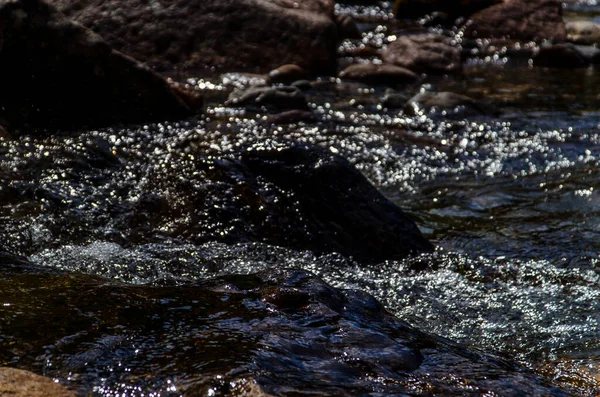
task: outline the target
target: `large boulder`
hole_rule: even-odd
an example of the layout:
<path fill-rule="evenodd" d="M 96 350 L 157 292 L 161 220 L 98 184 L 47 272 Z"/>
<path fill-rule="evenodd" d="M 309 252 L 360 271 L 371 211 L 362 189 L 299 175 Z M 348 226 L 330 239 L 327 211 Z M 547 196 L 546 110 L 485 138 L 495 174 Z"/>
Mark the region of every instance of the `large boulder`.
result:
<path fill-rule="evenodd" d="M 11 129 L 19 129 L 23 127 L 39 127 L 44 128 L 106 125 L 119 122 L 132 122 L 184 117 L 192 113 L 182 98 L 165 80 L 136 61 L 110 48 L 101 37 L 80 25 L 70 21 L 51 6 L 39 0 L 0 1 L 0 122 Z"/>
<path fill-rule="evenodd" d="M 453 45 L 452 40 L 444 36 L 436 34 L 413 34 L 411 35 L 401 36 L 389 45 L 383 56 L 384 61 L 401 67 L 406 68 L 418 73 L 453 73 L 461 71 L 461 59 L 459 50 Z"/>
<path fill-rule="evenodd" d="M 353 64 L 344 69 L 339 75 L 340 78 L 347 80 L 352 80 L 362 82 L 369 84 L 379 84 L 392 85 L 413 83 L 419 80 L 419 78 L 414 72 L 402 67 L 390 64 L 383 64 L 364 63 L 360 64 Z"/>
<path fill-rule="evenodd" d="M 292 1 L 288 0 L 207 0 L 199 1 L 171 0 L 167 1 L 123 0 L 49 0 L 67 15 L 103 36 L 113 47 L 163 71 L 174 71 L 184 69 L 198 69 L 206 66 L 264 72 L 286 63 L 296 64 L 314 73 L 332 73 L 335 69 L 337 30 L 333 15 L 333 0 Z"/>
<path fill-rule="evenodd" d="M 557 0 L 506 0 L 502 3 L 495 5 L 480 11 L 472 15 L 465 29 L 465 36 L 472 38 L 505 38 L 524 41 L 538 41 L 547 40 L 564 41 L 566 34 L 565 26 L 562 16 L 562 3 Z"/>

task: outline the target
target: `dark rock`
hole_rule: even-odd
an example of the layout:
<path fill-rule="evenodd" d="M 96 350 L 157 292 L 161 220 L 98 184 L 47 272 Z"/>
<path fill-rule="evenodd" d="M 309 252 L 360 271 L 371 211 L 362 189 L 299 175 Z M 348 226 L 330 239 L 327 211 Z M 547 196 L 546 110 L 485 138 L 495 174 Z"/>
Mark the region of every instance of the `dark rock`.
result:
<path fill-rule="evenodd" d="M 296 81 L 301 80 L 307 79 L 309 75 L 305 70 L 297 65 L 292 64 L 288 64 L 279 67 L 269 72 L 267 80 L 267 84 L 281 84 L 288 85 Z"/>
<path fill-rule="evenodd" d="M 414 0 L 396 0 L 394 6 L 394 12 L 397 18 L 413 18 L 436 12 L 442 12 L 446 14 L 451 18 L 455 18 L 459 16 L 467 16 L 477 11 L 501 2 L 503 0 Z"/>
<path fill-rule="evenodd" d="M 385 198 L 346 160 L 325 149 L 295 144 L 271 142 L 216 159 L 208 158 L 187 162 L 180 170 L 178 178 L 172 178 L 172 170 L 155 170 L 149 177 L 149 191 L 169 191 L 174 193 L 168 198 L 171 205 L 164 211 L 148 211 L 135 207 L 128 211 L 114 227 L 140 237 L 135 241 L 147 241 L 159 230 L 170 230 L 168 235 L 195 243 L 218 240 L 228 243 L 256 241 L 294 249 L 310 250 L 319 253 L 337 252 L 369 262 L 404 257 L 409 254 L 432 250 L 432 246 L 422 235 L 415 224 L 396 206 Z M 173 227 L 175 219 L 181 219 L 177 227 Z"/>
<path fill-rule="evenodd" d="M 420 35 L 410 35 L 398 37 L 396 41 L 392 42 L 384 53 L 382 58 L 385 62 L 406 68 L 418 73 L 455 73 L 461 71 L 461 60 L 459 51 L 448 37 L 435 34 L 424 34 Z"/>
<path fill-rule="evenodd" d="M 244 89 L 235 89 L 229 96 L 226 105 L 231 106 L 241 106 L 253 109 L 264 107 L 270 110 L 297 109 L 308 109 L 308 105 L 306 97 L 301 90 L 296 87 L 286 86 L 280 87 L 251 87 Z"/>
<path fill-rule="evenodd" d="M 335 18 L 338 34 L 338 40 L 345 39 L 361 39 L 362 35 L 354 19 L 349 15 L 336 15 Z"/>
<path fill-rule="evenodd" d="M 466 27 L 465 32 L 466 37 L 475 38 L 509 38 L 514 40 L 531 41 L 553 40 L 558 41 L 564 41 L 566 34 L 565 26 L 562 16 L 562 3 L 557 0 L 508 0 L 503 3 L 495 5 L 480 11 L 472 15 Z"/>
<path fill-rule="evenodd" d="M 392 85 L 413 83 L 419 80 L 419 77 L 413 72 L 403 67 L 389 64 L 360 63 L 362 64 L 354 64 L 349 66 L 340 73 L 339 77 L 343 79 L 358 81 L 370 84 L 383 84 Z"/>
<path fill-rule="evenodd" d="M 555 45 L 541 47 L 539 52 L 533 59 L 533 65 L 538 67 L 571 69 L 576 68 L 587 68 L 590 64 L 580 52 L 579 52 L 575 46 L 564 44 L 557 44 Z"/>
<path fill-rule="evenodd" d="M 600 48 L 595 46 L 581 45 L 571 45 L 571 47 L 577 51 L 586 61 L 588 63 L 592 65 L 596 65 L 600 64 Z"/>
<path fill-rule="evenodd" d="M 267 116 L 267 122 L 274 124 L 287 124 L 301 122 L 312 122 L 316 121 L 316 117 L 313 111 L 301 110 L 295 109 L 271 115 Z"/>
<path fill-rule="evenodd" d="M 428 113 L 435 112 L 444 112 L 462 116 L 487 114 L 487 112 L 481 105 L 477 103 L 471 98 L 467 96 L 450 92 L 421 92 L 409 100 L 404 108 L 407 113 L 412 114 L 418 114 L 424 111 Z"/>
<path fill-rule="evenodd" d="M 277 395 L 366 396 L 402 396 L 413 395 L 460 396 L 483 395 L 564 397 L 573 395 L 517 364 L 478 352 L 415 329 L 392 315 L 371 296 L 363 292 L 334 288 L 313 274 L 298 270 L 273 269 L 250 275 L 233 275 L 169 286 L 128 285 L 84 274 L 31 274 L 0 278 L 0 297 L 11 306 L 0 305 L 4 343 L 0 358 L 5 363 L 17 356 L 21 368 L 39 368 L 41 360 L 53 360 L 44 370 L 47 376 L 67 382 L 78 390 L 102 390 L 111 395 L 122 394 L 126 384 L 141 395 L 171 395 L 175 387 L 180 395 L 255 396 Z M 45 395 L 58 396 L 68 395 L 59 391 Z"/>
<path fill-rule="evenodd" d="M 193 113 L 181 97 L 161 78 L 131 58 L 111 49 L 99 36 L 79 25 L 71 22 L 52 7 L 38 0 L 20 0 L 0 2 L 0 35 L 2 42 L 0 49 L 0 118 L 8 122 L 12 130 L 28 126 L 45 128 L 107 125 L 112 123 L 149 121 L 171 118 L 181 118 Z"/>
<path fill-rule="evenodd" d="M 103 36 L 111 46 L 162 71 L 178 71 L 193 70 L 209 66 L 248 71 L 264 72 L 286 63 L 296 64 L 313 73 L 329 74 L 335 72 L 337 31 L 333 16 L 333 0 L 292 1 L 288 0 L 209 0 L 197 1 L 175 0 L 164 2 L 137 0 L 49 0 L 65 14 Z"/>
<path fill-rule="evenodd" d="M 243 154 L 242 162 L 251 170 L 285 191 L 291 192 L 300 205 L 304 226 L 301 228 L 308 232 L 303 236 L 298 233 L 290 233 L 287 237 L 295 241 L 292 245 L 317 251 L 333 251 L 367 260 L 377 260 L 403 257 L 411 253 L 431 250 L 432 246 L 421 234 L 416 225 L 397 207 L 386 199 L 353 167 L 344 159 L 325 150 L 300 146 L 262 150 L 251 150 Z M 289 219 L 285 224 L 290 225 L 296 222 L 289 214 L 282 214 L 278 218 L 280 222 Z"/>
<path fill-rule="evenodd" d="M 572 43 L 578 44 L 589 45 L 600 44 L 600 25 L 597 24 L 591 21 L 571 21 L 566 23 L 566 40 Z"/>

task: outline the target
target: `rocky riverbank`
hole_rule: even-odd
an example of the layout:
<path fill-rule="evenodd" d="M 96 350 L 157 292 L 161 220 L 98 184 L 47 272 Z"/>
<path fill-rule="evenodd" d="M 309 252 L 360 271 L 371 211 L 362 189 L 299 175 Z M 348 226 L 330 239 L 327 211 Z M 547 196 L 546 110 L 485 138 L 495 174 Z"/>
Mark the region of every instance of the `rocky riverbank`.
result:
<path fill-rule="evenodd" d="M 401 201 L 375 187 L 426 184 L 456 165 L 483 175 L 501 173 L 493 157 L 509 146 L 530 154 L 527 167 L 505 161 L 523 176 L 542 165 L 551 168 L 552 150 L 530 148 L 554 141 L 554 136 L 525 142 L 508 121 L 553 103 L 545 87 L 518 80 L 542 73 L 560 85 L 565 67 L 576 90 L 596 74 L 596 22 L 569 20 L 562 2 L 521 0 L 450 2 L 413 1 L 336 3 L 327 0 L 234 2 L 17 0 L 0 2 L 0 157 L 0 301 L 0 366 L 0 390 L 11 390 L 16 368 L 46 375 L 80 395 L 298 395 L 482 395 L 575 395 L 597 391 L 595 380 L 573 381 L 577 368 L 552 372 L 556 351 L 542 359 L 511 346 L 507 335 L 485 352 L 478 343 L 459 344 L 435 335 L 441 328 L 425 313 L 403 314 L 419 325 L 419 330 L 391 314 L 374 297 L 359 289 L 382 274 L 415 276 L 446 271 L 440 252 L 435 208 L 413 204 L 409 192 Z M 451 271 L 503 291 L 497 281 L 511 278 L 482 263 L 481 275 L 448 261 Z M 586 136 L 587 149 L 570 161 L 591 164 L 596 151 L 594 137 Z M 377 296 L 381 300 L 406 288 L 391 277 Z M 574 110 L 590 112 L 590 92 L 584 91 Z M 432 205 L 460 193 L 451 186 L 435 197 Z M 511 310 L 501 314 L 516 321 L 527 316 Z M 415 160 L 414 153 L 429 153 L 425 161 Z M 327 278 L 347 288 L 335 288 L 322 279 Z M 472 318 L 457 308 L 454 317 Z M 470 332 L 477 336 L 486 320 Z M 594 328 L 587 319 L 581 329 Z M 363 272 L 370 280 L 356 281 Z"/>

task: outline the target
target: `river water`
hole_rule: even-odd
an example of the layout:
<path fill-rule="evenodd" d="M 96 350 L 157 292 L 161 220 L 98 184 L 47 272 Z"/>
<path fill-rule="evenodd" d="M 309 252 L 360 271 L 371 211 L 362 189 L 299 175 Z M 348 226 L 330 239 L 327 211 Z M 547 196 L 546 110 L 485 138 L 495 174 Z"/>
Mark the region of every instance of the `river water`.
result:
<path fill-rule="evenodd" d="M 468 59 L 462 76 L 433 78 L 406 91 L 432 90 L 461 92 L 494 109 L 493 115 L 472 116 L 456 111 L 411 115 L 380 105 L 386 88 L 323 79 L 307 94 L 319 122 L 272 126 L 260 114 L 222 106 L 230 89 L 245 82 L 243 75 L 204 76 L 187 82 L 207 95 L 207 114 L 184 121 L 55 134 L 49 137 L 24 136 L 0 142 L 0 242 L 5 250 L 21 255 L 43 269 L 8 271 L 2 278 L 3 315 L 10 316 L 15 305 L 32 316 L 0 326 L 0 364 L 33 369 L 94 395 L 178 395 L 195 363 L 172 358 L 204 325 L 193 316 L 217 316 L 230 295 L 197 297 L 215 312 L 175 317 L 161 335 L 137 329 L 125 320 L 111 322 L 111 311 L 94 314 L 93 307 L 126 302 L 151 317 L 157 306 L 143 304 L 143 299 L 176 300 L 189 293 L 177 288 L 190 282 L 205 282 L 208 289 L 221 291 L 222 278 L 281 268 L 308 269 L 334 287 L 369 292 L 396 317 L 423 331 L 460 343 L 463 347 L 512 361 L 574 394 L 592 395 L 600 393 L 600 99 L 597 89 L 600 77 L 597 69 L 551 71 L 532 68 L 514 56 L 499 54 Z M 208 163 L 242 148 L 287 140 L 321 146 L 348 159 L 388 198 L 407 211 L 437 248 L 433 253 L 370 265 L 336 254 L 319 255 L 227 236 L 233 227 L 216 219 L 205 219 L 199 227 L 186 209 L 188 195 L 219 189 L 218 182 L 206 182 L 207 171 L 189 165 L 199 159 Z M 213 342 L 219 347 L 203 359 L 211 381 L 195 383 L 190 394 L 215 394 L 218 371 L 224 374 L 249 353 L 241 346 L 239 356 L 218 359 L 237 344 L 223 333 Z M 349 377 L 320 382 L 321 393 L 399 393 L 389 382 L 371 379 L 344 389 Z M 376 9 L 349 8 L 337 11 L 360 14 L 371 33 L 364 41 L 383 45 L 398 27 L 373 23 L 387 13 Z M 292 370 L 280 362 L 281 373 L 265 383 L 267 391 L 293 395 L 295 390 L 276 388 L 293 379 L 282 374 Z M 179 208 L 160 221 L 132 218 L 139 202 L 148 204 L 147 219 L 165 211 L 163 207 Z M 595 4 L 575 7 L 571 18 L 592 18 L 600 12 Z M 243 328 L 243 314 L 225 319 L 236 332 L 258 332 Z M 148 357 L 133 359 L 126 342 L 134 339 Z M 68 312 L 47 306 L 64 304 L 87 320 L 70 321 Z M 228 393 L 245 395 L 249 377 L 242 386 L 229 386 Z M 295 379 L 297 390 L 310 390 L 314 386 Z M 152 231 L 130 226 L 137 221 L 152 225 Z M 463 396 L 468 390 L 456 383 L 453 392 Z M 410 394 L 429 395 L 415 385 Z M 243 289 L 250 279 L 231 282 Z M 65 335 L 59 342 L 43 335 Z M 193 310 L 182 304 L 172 310 Z M 283 343 L 273 335 L 273 347 Z M 495 392 L 502 396 L 502 385 L 496 385 Z M 106 323 L 112 331 L 97 328 Z"/>

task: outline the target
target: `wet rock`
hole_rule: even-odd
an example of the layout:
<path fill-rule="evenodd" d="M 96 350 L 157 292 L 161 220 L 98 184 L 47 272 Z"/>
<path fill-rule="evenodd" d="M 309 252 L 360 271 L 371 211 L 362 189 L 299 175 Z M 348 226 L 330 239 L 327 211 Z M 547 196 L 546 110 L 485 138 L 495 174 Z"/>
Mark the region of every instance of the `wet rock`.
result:
<path fill-rule="evenodd" d="M 279 84 L 288 85 L 294 82 L 299 80 L 303 80 L 307 79 L 309 75 L 304 69 L 297 65 L 292 64 L 288 64 L 279 67 L 269 72 L 266 82 L 269 84 Z"/>
<path fill-rule="evenodd" d="M 310 81 L 306 80 L 297 80 L 299 81 L 295 81 L 289 85 L 293 86 L 291 87 L 295 87 L 303 91 L 307 91 L 311 89 L 312 89 L 312 84 Z"/>
<path fill-rule="evenodd" d="M 328 74 L 334 72 L 337 34 L 333 14 L 333 0 L 292 1 L 288 0 L 263 0 L 251 1 L 215 0 L 193 1 L 178 0 L 166 2 L 135 0 L 50 0 L 64 13 L 104 37 L 111 46 L 162 71 L 173 71 L 192 70 L 209 66 L 244 71 L 265 72 L 282 64 L 291 63 L 296 64 L 314 73 Z"/>
<path fill-rule="evenodd" d="M 336 15 L 335 18 L 338 34 L 338 39 L 346 39 L 344 38 L 353 39 L 361 39 L 362 35 L 354 19 L 349 15 Z"/>
<path fill-rule="evenodd" d="M 589 45 L 600 44 L 600 25 L 590 21 L 571 21 L 566 23 L 566 40 L 572 43 L 578 44 Z"/>
<path fill-rule="evenodd" d="M 453 18 L 460 16 L 467 16 L 477 11 L 498 3 L 502 2 L 502 0 L 425 0 L 396 0 L 394 6 L 394 12 L 397 18 L 412 18 L 421 16 L 435 12 L 442 12 Z"/>
<path fill-rule="evenodd" d="M 0 119 L 6 120 L 12 130 L 28 127 L 63 127 L 72 128 L 87 125 L 105 125 L 122 122 L 136 122 L 172 118 L 181 118 L 192 114 L 190 108 L 178 94 L 161 78 L 131 58 L 113 50 L 97 35 L 77 24 L 71 22 L 53 8 L 42 1 L 30 0 L 0 2 L 0 33 L 2 40 L 0 51 Z"/>
<path fill-rule="evenodd" d="M 298 270 L 273 269 L 250 275 L 233 275 L 169 286 L 127 285 L 97 277 L 79 274 L 17 274 L 0 278 L 0 300 L 12 304 L 0 306 L 3 336 L 8 341 L 0 351 L 0 360 L 7 361 L 18 355 L 20 367 L 29 368 L 39 365 L 40 360 L 52 361 L 45 369 L 47 375 L 69 383 L 84 394 L 91 389 L 107 395 L 122 395 L 132 391 L 146 395 L 170 395 L 174 390 L 181 395 L 225 395 L 229 396 L 268 395 L 318 395 L 333 396 L 378 395 L 414 395 L 416 390 L 427 390 L 426 395 L 468 395 L 477 394 L 567 396 L 567 392 L 516 364 L 476 352 L 413 328 L 393 316 L 371 296 L 363 292 L 337 289 L 310 273 Z M 71 365 L 85 357 L 84 365 Z"/>
<path fill-rule="evenodd" d="M 539 52 L 533 59 L 533 65 L 538 67 L 571 69 L 576 68 L 587 68 L 590 64 L 586 58 L 578 51 L 576 47 L 568 44 L 557 44 L 555 45 L 541 47 Z"/>
<path fill-rule="evenodd" d="M 306 110 L 290 110 L 283 112 L 279 113 L 270 115 L 266 118 L 268 123 L 277 124 L 286 124 L 302 122 L 312 122 L 316 121 L 316 117 L 314 112 Z"/>
<path fill-rule="evenodd" d="M 466 37 L 475 38 L 509 38 L 514 40 L 531 41 L 553 40 L 558 41 L 564 41 L 566 34 L 565 26 L 562 16 L 562 3 L 557 0 L 508 0 L 502 3 L 490 7 L 473 14 L 466 26 L 465 33 Z"/>
<path fill-rule="evenodd" d="M 421 92 L 410 99 L 404 108 L 407 113 L 412 114 L 418 114 L 424 111 L 425 113 L 438 112 L 445 112 L 462 116 L 487 114 L 487 112 L 477 103 L 471 98 L 467 96 L 450 92 Z"/>
<path fill-rule="evenodd" d="M 435 34 L 422 34 L 420 35 L 410 35 L 398 37 L 396 41 L 392 42 L 382 56 L 385 62 L 406 68 L 418 73 L 455 73 L 461 71 L 461 60 L 459 51 L 448 37 Z"/>
<path fill-rule="evenodd" d="M 156 170 L 149 177 L 150 184 L 147 188 L 151 191 L 171 191 L 169 202 L 173 204 L 165 211 L 149 212 L 136 206 L 126 213 L 121 221 L 113 226 L 129 234 L 137 235 L 136 241 L 151 240 L 157 231 L 195 243 L 218 240 L 229 243 L 257 241 L 279 246 L 322 253 L 336 252 L 368 262 L 404 257 L 412 253 L 430 251 L 433 247 L 422 235 L 413 221 L 396 206 L 385 198 L 346 160 L 327 150 L 299 144 L 269 142 L 218 158 L 199 158 L 179 169 L 177 179 L 167 170 Z"/>
<path fill-rule="evenodd" d="M 413 72 L 403 67 L 389 64 L 360 63 L 362 64 L 353 64 L 344 69 L 339 75 L 340 78 L 347 80 L 352 80 L 362 82 L 369 84 L 377 84 L 392 85 L 413 83 L 419 80 L 419 77 Z"/>
<path fill-rule="evenodd" d="M 588 64 L 595 65 L 600 64 L 600 50 L 597 46 L 579 45 L 571 45 L 571 47 L 577 51 L 585 60 Z"/>
<path fill-rule="evenodd" d="M 71 397 L 76 396 L 60 384 L 56 383 L 52 379 L 37 375 L 31 372 L 7 367 L 0 367 L 0 395 L 14 397 L 46 397 L 50 396 Z"/>
<path fill-rule="evenodd" d="M 306 97 L 301 90 L 296 87 L 288 86 L 281 87 L 250 87 L 246 89 L 235 89 L 229 96 L 226 105 L 231 106 L 242 106 L 254 109 L 264 107 L 270 110 L 295 109 L 308 109 L 308 105 Z"/>

